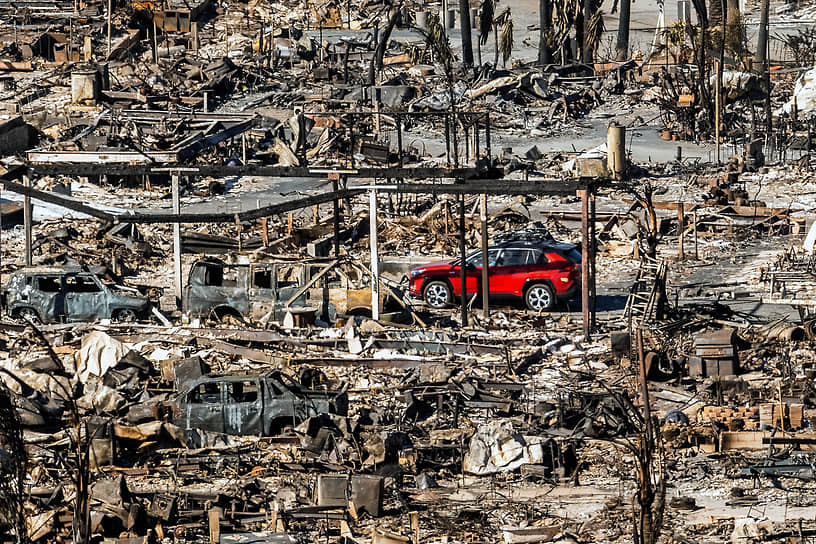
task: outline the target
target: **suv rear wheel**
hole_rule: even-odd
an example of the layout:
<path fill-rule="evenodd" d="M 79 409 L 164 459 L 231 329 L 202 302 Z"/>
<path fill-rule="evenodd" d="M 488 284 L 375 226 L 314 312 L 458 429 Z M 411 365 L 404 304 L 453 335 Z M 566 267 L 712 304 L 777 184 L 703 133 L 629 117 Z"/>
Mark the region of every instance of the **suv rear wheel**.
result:
<path fill-rule="evenodd" d="M 134 310 L 127 308 L 117 310 L 114 314 L 114 320 L 120 322 L 127 323 L 131 323 L 137 321 L 137 316 Z"/>
<path fill-rule="evenodd" d="M 423 290 L 423 297 L 427 304 L 433 308 L 438 309 L 443 308 L 452 302 L 452 293 L 450 288 L 447 283 L 443 281 L 436 280 L 428 283 Z"/>
<path fill-rule="evenodd" d="M 555 296 L 551 287 L 543 283 L 538 283 L 529 287 L 525 294 L 525 302 L 528 308 L 536 312 L 553 308 L 555 304 Z"/>

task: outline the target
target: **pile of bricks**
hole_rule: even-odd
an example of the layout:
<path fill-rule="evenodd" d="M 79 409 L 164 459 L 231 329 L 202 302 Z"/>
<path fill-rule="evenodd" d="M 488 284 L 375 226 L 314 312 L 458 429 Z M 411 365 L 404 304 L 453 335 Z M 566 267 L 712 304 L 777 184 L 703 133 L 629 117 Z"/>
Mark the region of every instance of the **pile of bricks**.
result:
<path fill-rule="evenodd" d="M 780 412 L 784 408 L 784 429 L 798 429 L 802 428 L 804 404 L 792 404 L 766 403 L 759 406 L 759 414 L 760 424 L 775 427 L 780 427 Z"/>
<path fill-rule="evenodd" d="M 740 420 L 745 423 L 743 428 L 751 429 L 760 427 L 760 411 L 759 407 L 747 407 L 733 408 L 717 406 L 707 406 L 702 409 L 701 418 L 703 422 L 715 421 L 724 424 L 730 428 L 736 421 Z"/>

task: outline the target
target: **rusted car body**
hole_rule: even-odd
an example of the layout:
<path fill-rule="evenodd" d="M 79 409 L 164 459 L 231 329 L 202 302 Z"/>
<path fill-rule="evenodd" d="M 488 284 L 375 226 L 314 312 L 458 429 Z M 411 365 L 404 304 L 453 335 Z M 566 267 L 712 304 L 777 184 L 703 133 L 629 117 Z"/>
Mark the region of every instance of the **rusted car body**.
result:
<path fill-rule="evenodd" d="M 364 272 L 352 264 L 321 260 L 280 260 L 269 262 L 245 264 L 228 264 L 211 258 L 193 263 L 183 295 L 182 311 L 193 316 L 221 319 L 226 315 L 254 321 L 265 319 L 281 321 L 289 309 L 312 308 L 320 315 L 324 306 L 328 305 L 328 315 L 353 314 L 370 315 L 371 303 L 371 290 Z M 390 302 L 387 294 L 381 292 L 381 308 Z"/>
<path fill-rule="evenodd" d="M 176 425 L 186 429 L 199 429 L 237 435 L 274 435 L 287 426 L 294 426 L 310 417 L 327 413 L 347 415 L 348 397 L 345 391 L 320 391 L 305 389 L 293 379 L 277 371 L 266 374 L 257 375 L 204 376 L 195 380 L 170 402 L 173 420 Z"/>
<path fill-rule="evenodd" d="M 90 321 L 100 318 L 108 318 L 130 321 L 147 317 L 150 313 L 150 301 L 136 290 L 122 286 L 107 285 L 94 273 L 79 267 L 32 267 L 19 270 L 11 274 L 3 292 L 3 302 L 6 314 L 10 317 L 17 319 L 28 318 L 45 323 L 68 321 Z"/>

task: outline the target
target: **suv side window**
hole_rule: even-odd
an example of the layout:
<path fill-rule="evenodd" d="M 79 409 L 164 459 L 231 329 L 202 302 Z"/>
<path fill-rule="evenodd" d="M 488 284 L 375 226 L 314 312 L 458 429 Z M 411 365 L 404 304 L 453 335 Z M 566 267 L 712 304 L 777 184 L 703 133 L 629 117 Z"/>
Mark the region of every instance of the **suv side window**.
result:
<path fill-rule="evenodd" d="M 40 276 L 36 278 L 36 289 L 42 292 L 54 293 L 60 291 L 61 287 L 60 276 Z"/>
<path fill-rule="evenodd" d="M 70 293 L 96 293 L 102 291 L 98 284 L 94 281 L 92 277 L 85 275 L 78 275 L 76 276 L 69 276 L 65 278 L 66 291 Z"/>
<path fill-rule="evenodd" d="M 189 392 L 188 397 L 188 402 L 197 404 L 204 403 L 221 403 L 221 397 L 220 393 L 221 389 L 221 384 L 217 382 L 205 382 L 198 385 Z"/>
<path fill-rule="evenodd" d="M 253 272 L 253 287 L 261 289 L 271 289 L 273 285 L 272 280 L 273 280 L 272 269 L 255 269 Z"/>
<path fill-rule="evenodd" d="M 502 256 L 501 261 L 497 264 L 500 266 L 519 266 L 528 264 L 528 255 L 530 251 L 526 249 L 505 249 Z"/>
<path fill-rule="evenodd" d="M 243 381 L 239 382 L 229 382 L 227 385 L 229 395 L 235 403 L 245 403 L 256 402 L 258 399 L 258 387 L 256 382 L 252 381 Z"/>
<path fill-rule="evenodd" d="M 495 266 L 499 255 L 500 249 L 488 249 L 488 266 Z M 472 265 L 478 268 L 482 267 L 482 252 L 477 252 L 468 259 L 468 264 Z"/>
<path fill-rule="evenodd" d="M 531 250 L 528 254 L 528 260 L 527 264 L 530 265 L 540 264 L 544 264 L 548 263 L 548 260 L 543 252 L 539 250 Z"/>
<path fill-rule="evenodd" d="M 299 273 L 300 271 L 298 266 L 294 264 L 278 264 L 276 267 L 276 279 L 278 288 L 284 288 L 299 286 Z"/>

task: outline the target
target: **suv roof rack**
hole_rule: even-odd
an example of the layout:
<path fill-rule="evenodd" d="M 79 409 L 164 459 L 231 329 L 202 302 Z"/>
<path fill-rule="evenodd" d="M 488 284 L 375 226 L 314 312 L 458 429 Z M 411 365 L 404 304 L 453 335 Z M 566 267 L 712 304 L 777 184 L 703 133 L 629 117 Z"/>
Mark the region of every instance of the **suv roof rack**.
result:
<path fill-rule="evenodd" d="M 534 221 L 518 229 L 507 231 L 494 235 L 494 243 L 517 242 L 528 242 L 532 243 L 549 242 L 555 242 L 555 239 L 545 225 L 539 221 Z"/>

